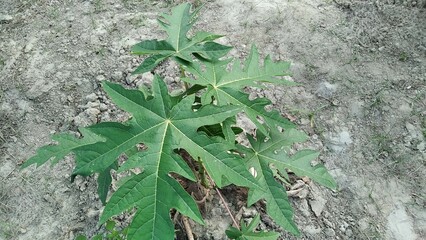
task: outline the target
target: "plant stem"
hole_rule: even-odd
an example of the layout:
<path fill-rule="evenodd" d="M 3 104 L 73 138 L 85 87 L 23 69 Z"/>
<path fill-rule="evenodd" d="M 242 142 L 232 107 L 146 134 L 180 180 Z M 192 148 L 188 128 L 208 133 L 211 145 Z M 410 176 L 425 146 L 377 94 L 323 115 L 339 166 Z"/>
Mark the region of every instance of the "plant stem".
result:
<path fill-rule="evenodd" d="M 186 77 L 185 71 L 182 65 L 180 64 L 179 63 L 180 74 L 180 78 L 182 78 Z M 187 82 L 182 82 L 184 83 L 184 87 L 185 91 L 189 89 L 189 86 Z"/>
<path fill-rule="evenodd" d="M 194 239 L 191 227 L 190 226 L 188 219 L 186 216 L 182 216 L 182 220 L 185 230 L 187 234 L 188 240 L 194 240 Z"/>
<path fill-rule="evenodd" d="M 203 165 L 203 167 L 204 171 L 206 175 L 207 175 L 210 182 L 213 186 L 215 186 L 214 188 L 218 194 L 224 206 L 230 217 L 232 221 L 234 226 L 238 229 L 240 229 L 239 225 L 236 220 L 228 206 L 228 205 L 220 191 L 215 185 L 214 181 L 213 180 L 206 170 L 205 169 Z"/>
<path fill-rule="evenodd" d="M 237 229 L 241 229 L 239 227 L 239 225 L 233 215 L 230 209 L 229 208 L 227 203 L 223 197 L 220 191 L 216 186 L 215 189 L 216 190 L 228 213 L 231 218 L 234 225 Z"/>
<path fill-rule="evenodd" d="M 210 188 L 210 185 L 208 179 L 206 175 L 206 171 L 203 163 L 201 159 L 199 158 L 195 161 L 197 162 L 199 166 L 199 170 L 198 171 L 199 173 L 202 186 L 203 186 L 208 189 Z"/>

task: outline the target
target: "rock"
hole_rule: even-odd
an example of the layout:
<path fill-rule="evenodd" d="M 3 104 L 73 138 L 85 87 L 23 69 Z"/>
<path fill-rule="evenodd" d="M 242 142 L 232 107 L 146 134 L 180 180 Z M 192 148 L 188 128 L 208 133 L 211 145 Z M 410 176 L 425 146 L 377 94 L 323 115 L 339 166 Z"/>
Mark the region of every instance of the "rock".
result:
<path fill-rule="evenodd" d="M 88 116 L 93 122 L 96 122 L 97 117 L 100 113 L 100 110 L 95 108 L 89 108 L 85 110 L 85 112 Z"/>
<path fill-rule="evenodd" d="M 316 92 L 317 95 L 324 98 L 328 99 L 332 97 L 332 95 L 336 92 L 337 88 L 337 85 L 328 83 L 329 82 L 322 82 L 319 86 Z"/>
<path fill-rule="evenodd" d="M 12 173 L 15 168 L 15 167 L 12 161 L 7 161 L 3 163 L 0 166 L 0 180 L 6 179 L 9 175 L 10 174 Z"/>
<path fill-rule="evenodd" d="M 411 114 L 412 110 L 412 109 L 409 103 L 405 102 L 403 102 L 399 105 L 398 109 L 401 114 L 405 116 L 409 116 Z"/>
<path fill-rule="evenodd" d="M 98 99 L 98 96 L 94 93 L 92 93 L 88 95 L 84 98 L 89 102 L 92 102 Z"/>
<path fill-rule="evenodd" d="M 353 235 L 353 231 L 351 229 L 347 229 L 345 233 L 345 234 L 347 237 L 351 237 Z"/>
<path fill-rule="evenodd" d="M 320 227 L 316 228 L 315 226 L 310 225 L 308 226 L 307 226 L 302 230 L 308 234 L 313 235 L 315 235 L 321 233 L 321 229 Z"/>
<path fill-rule="evenodd" d="M 242 216 L 245 218 L 251 218 L 257 215 L 258 213 L 258 211 L 253 207 L 248 208 L 244 207 L 243 206 L 243 211 Z"/>
<path fill-rule="evenodd" d="M 316 216 L 317 217 L 319 217 L 324 209 L 325 205 L 327 201 L 323 198 L 319 196 L 317 196 L 316 195 L 315 200 L 310 200 L 309 202 L 312 210 Z"/>
<path fill-rule="evenodd" d="M 26 93 L 26 95 L 29 99 L 33 100 L 42 95 L 48 92 L 53 88 L 54 84 L 53 82 L 46 82 L 46 80 L 42 79 L 38 79 Z"/>
<path fill-rule="evenodd" d="M 339 227 L 340 231 L 345 232 L 346 232 L 346 231 L 349 226 L 349 224 L 347 222 L 343 221 L 340 225 Z"/>
<path fill-rule="evenodd" d="M 346 147 L 352 143 L 351 134 L 348 132 L 350 131 L 343 130 L 345 131 L 341 131 L 338 135 L 333 135 L 328 137 L 329 141 L 330 141 L 329 145 L 332 150 L 336 152 L 342 152 Z"/>
<path fill-rule="evenodd" d="M 404 207 L 401 203 L 397 203 L 394 209 L 387 218 L 388 221 L 387 226 L 387 235 L 388 239 L 397 239 L 412 240 L 419 239 L 413 228 L 413 220 L 407 213 Z"/>
<path fill-rule="evenodd" d="M 108 105 L 107 105 L 103 103 L 101 103 L 99 107 L 100 111 L 102 111 L 103 112 L 108 110 Z"/>
<path fill-rule="evenodd" d="M 118 81 L 122 79 L 123 75 L 124 74 L 120 71 L 115 71 L 111 76 L 112 79 L 116 81 Z"/>
<path fill-rule="evenodd" d="M 74 118 L 73 120 L 75 125 L 79 127 L 84 127 L 88 126 L 97 122 L 98 116 L 100 114 L 100 110 L 95 108 L 89 108 L 82 112 L 75 117 Z"/>
<path fill-rule="evenodd" d="M 51 204 L 54 204 L 55 202 L 55 201 L 51 195 L 49 194 L 45 194 L 43 197 L 44 200 Z"/>
<path fill-rule="evenodd" d="M 85 109 L 94 108 L 99 108 L 100 104 L 100 103 L 99 101 L 95 101 L 93 102 L 88 102 L 84 107 Z"/>
<path fill-rule="evenodd" d="M 364 231 L 369 228 L 370 224 L 368 218 L 362 218 L 362 219 L 358 221 L 359 230 Z"/>
<path fill-rule="evenodd" d="M 154 76 L 151 72 L 147 72 L 142 74 L 142 78 L 145 82 L 150 83 L 154 80 Z"/>
<path fill-rule="evenodd" d="M 106 79 L 104 75 L 100 74 L 101 75 L 96 76 L 96 80 L 100 82 L 105 80 Z"/>
<path fill-rule="evenodd" d="M 310 120 L 306 118 L 301 118 L 300 121 L 301 126 L 302 125 L 306 125 L 310 124 Z"/>
<path fill-rule="evenodd" d="M 352 101 L 349 106 L 350 115 L 353 117 L 363 117 L 364 113 L 363 111 L 363 107 L 364 103 L 361 101 Z"/>
<path fill-rule="evenodd" d="M 128 84 L 132 84 L 138 77 L 138 75 L 134 75 L 130 74 L 126 77 L 126 83 Z"/>
<path fill-rule="evenodd" d="M 335 231 L 331 228 L 326 228 L 324 231 L 324 232 L 328 237 L 332 237 L 335 236 Z"/>
<path fill-rule="evenodd" d="M 34 45 L 34 44 L 37 40 L 37 38 L 33 37 L 31 38 L 30 38 L 24 49 L 24 52 L 27 53 L 28 53 L 33 49 Z"/>
<path fill-rule="evenodd" d="M 425 150 L 425 142 L 423 142 L 425 141 L 421 142 L 418 144 L 417 144 L 416 148 L 418 149 L 416 150 L 423 151 Z"/>
<path fill-rule="evenodd" d="M 301 199 L 300 202 L 299 209 L 302 213 L 302 215 L 306 217 L 310 217 L 311 213 L 310 213 L 308 201 L 305 199 Z"/>
<path fill-rule="evenodd" d="M 97 210 L 89 208 L 86 214 L 87 217 L 90 218 L 94 218 L 100 215 L 100 210 Z"/>
<path fill-rule="evenodd" d="M 2 14 L 0 14 L 0 23 L 8 23 L 12 21 L 13 19 L 14 18 L 10 15 Z"/>
<path fill-rule="evenodd" d="M 325 224 L 326 225 L 331 228 L 334 228 L 335 227 L 333 223 L 326 218 L 324 218 L 323 221 Z M 326 216 L 330 214 L 326 214 L 328 213 L 326 211 L 325 214 L 322 214 Z"/>

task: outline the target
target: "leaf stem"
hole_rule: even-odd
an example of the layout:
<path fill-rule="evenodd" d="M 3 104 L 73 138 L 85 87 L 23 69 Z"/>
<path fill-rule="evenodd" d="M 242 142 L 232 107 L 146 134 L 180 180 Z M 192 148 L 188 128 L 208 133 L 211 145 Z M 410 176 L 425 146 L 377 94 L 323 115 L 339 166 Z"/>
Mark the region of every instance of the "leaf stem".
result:
<path fill-rule="evenodd" d="M 198 171 L 199 173 L 202 186 L 203 186 L 208 189 L 211 187 L 209 183 L 208 179 L 206 175 L 206 171 L 203 163 L 201 159 L 199 158 L 195 161 L 197 162 L 199 166 L 199 170 Z"/>
<path fill-rule="evenodd" d="M 188 240 L 194 240 L 194 238 L 191 227 L 190 226 L 188 219 L 186 216 L 182 216 L 182 220 L 185 230 L 187 234 Z"/>
<path fill-rule="evenodd" d="M 224 205 L 224 206 L 228 213 L 231 218 L 234 225 L 238 230 L 240 230 L 239 225 L 233 215 L 230 209 L 229 208 L 227 203 L 223 197 L 220 191 L 216 186 L 215 189 L 217 192 L 220 198 Z"/>
<path fill-rule="evenodd" d="M 240 230 L 239 224 L 237 222 L 231 211 L 228 206 L 228 205 L 220 191 L 218 187 L 217 188 L 213 180 L 207 171 L 204 167 L 204 165 L 203 164 L 203 168 L 206 175 L 207 175 L 210 182 L 214 187 L 215 190 L 218 194 L 224 206 L 230 217 L 232 221 L 234 226 L 239 230 Z"/>
<path fill-rule="evenodd" d="M 181 79 L 185 77 L 186 77 L 185 71 L 182 65 L 180 63 L 179 65 L 180 73 L 180 77 Z M 188 83 L 183 81 L 184 85 L 184 87 L 185 91 L 189 89 L 189 87 Z"/>

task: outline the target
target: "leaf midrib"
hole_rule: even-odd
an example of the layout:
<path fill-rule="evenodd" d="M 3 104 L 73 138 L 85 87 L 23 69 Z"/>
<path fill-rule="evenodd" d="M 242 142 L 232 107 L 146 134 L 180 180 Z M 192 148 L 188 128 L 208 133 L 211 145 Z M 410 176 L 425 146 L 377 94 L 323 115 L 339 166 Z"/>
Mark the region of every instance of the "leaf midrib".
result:
<path fill-rule="evenodd" d="M 174 128 L 188 140 L 193 144 L 203 151 L 208 155 L 212 157 L 216 163 L 220 163 L 217 165 L 224 166 L 227 168 L 232 170 L 236 175 L 240 175 L 243 178 L 248 182 L 261 189 L 262 189 L 260 186 L 254 183 L 248 179 L 241 175 L 233 169 L 229 167 L 224 164 L 213 155 L 200 146 L 185 134 L 178 128 L 172 124 L 171 124 Z"/>
<path fill-rule="evenodd" d="M 159 126 L 165 122 L 162 122 L 149 128 L 135 135 L 122 143 L 111 149 L 107 152 L 102 154 L 94 159 L 90 161 L 77 171 L 73 174 L 78 174 L 80 170 L 86 168 L 86 166 L 92 164 L 98 160 L 102 157 L 109 154 L 119 148 L 123 146 L 128 144 L 130 141 L 130 143 L 136 139 L 138 139 L 142 137 L 140 136 L 151 130 Z M 93 173 L 93 170 L 89 171 Z M 130 147 L 127 149 L 126 150 L 130 149 Z M 140 125 L 139 126 L 140 128 Z M 112 160 L 111 161 L 112 163 Z"/>

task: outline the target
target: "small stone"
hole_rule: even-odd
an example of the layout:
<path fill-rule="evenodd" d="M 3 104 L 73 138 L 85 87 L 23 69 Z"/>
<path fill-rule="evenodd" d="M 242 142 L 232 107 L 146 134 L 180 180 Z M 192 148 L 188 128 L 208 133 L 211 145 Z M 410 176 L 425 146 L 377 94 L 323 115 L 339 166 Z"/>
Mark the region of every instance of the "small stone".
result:
<path fill-rule="evenodd" d="M 104 75 L 100 74 L 101 75 L 96 76 L 96 80 L 100 82 L 105 80 L 106 79 Z"/>
<path fill-rule="evenodd" d="M 322 82 L 319 86 L 316 92 L 317 95 L 321 97 L 327 98 L 327 99 L 331 98 L 334 93 L 335 93 L 337 89 L 337 85 L 328 83 L 329 82 Z"/>
<path fill-rule="evenodd" d="M 94 218 L 100 215 L 100 211 L 98 210 L 92 209 L 88 209 L 87 213 L 86 214 L 87 217 L 90 218 Z"/>
<path fill-rule="evenodd" d="M 363 108 L 363 104 L 365 104 L 361 101 L 355 101 L 351 101 L 351 102 L 349 106 L 350 115 L 353 117 L 362 117 L 364 115 Z"/>
<path fill-rule="evenodd" d="M 345 232 L 346 232 L 346 231 L 349 226 L 349 224 L 344 221 L 343 221 L 341 225 L 339 227 L 340 231 Z"/>
<path fill-rule="evenodd" d="M 172 77 L 168 76 L 167 76 L 165 78 L 164 76 L 164 81 L 168 84 L 170 84 L 174 82 L 174 79 Z"/>
<path fill-rule="evenodd" d="M 112 79 L 116 81 L 118 81 L 122 79 L 123 75 L 124 74 L 120 71 L 115 71 L 111 76 Z"/>
<path fill-rule="evenodd" d="M 95 108 L 89 108 L 84 111 L 88 114 L 89 118 L 96 118 L 98 114 L 99 115 L 100 114 L 100 110 Z"/>
<path fill-rule="evenodd" d="M 154 80 L 154 76 L 151 72 L 147 72 L 142 74 L 142 79 L 147 82 L 150 83 Z"/>
<path fill-rule="evenodd" d="M 336 137 L 336 135 L 332 136 L 329 137 L 330 142 L 330 146 L 333 151 L 337 152 L 341 152 L 348 146 L 352 143 L 351 135 L 349 131 L 343 130 L 345 131 L 341 131 Z"/>
<path fill-rule="evenodd" d="M 328 237 L 332 237 L 335 236 L 335 231 L 331 228 L 326 228 L 324 231 L 324 232 Z"/>
<path fill-rule="evenodd" d="M 101 103 L 99 107 L 100 111 L 102 111 L 103 112 L 108 110 L 108 105 L 107 105 L 103 103 Z"/>
<path fill-rule="evenodd" d="M 425 149 L 425 142 L 421 142 L 415 147 L 420 151 L 424 151 Z"/>
<path fill-rule="evenodd" d="M 39 79 L 34 82 L 33 83 L 31 88 L 26 92 L 26 96 L 30 99 L 33 100 L 39 97 L 45 95 L 43 94 L 47 93 L 53 88 L 54 84 L 55 83 L 49 82 L 48 82 L 44 79 Z"/>
<path fill-rule="evenodd" d="M 32 41 L 30 40 L 26 45 L 24 49 L 24 52 L 27 53 L 28 53 L 33 49 L 34 45 L 34 41 Z"/>
<path fill-rule="evenodd" d="M 324 209 L 325 205 L 327 201 L 323 198 L 318 196 L 315 200 L 311 200 L 310 202 L 311 208 L 314 213 L 317 217 L 319 217 Z"/>
<path fill-rule="evenodd" d="M 325 218 L 324 217 L 323 221 L 328 227 L 333 228 L 335 227 L 333 223 L 327 219 Z M 324 215 L 328 215 L 326 211 Z"/>
<path fill-rule="evenodd" d="M 252 207 L 248 208 L 243 207 L 243 211 L 242 216 L 245 218 L 251 218 L 257 215 L 258 213 L 256 209 Z"/>
<path fill-rule="evenodd" d="M 351 237 L 353 234 L 352 230 L 351 229 L 347 229 L 345 233 L 345 234 L 347 237 Z"/>
<path fill-rule="evenodd" d="M 55 202 L 52 196 L 48 194 L 47 194 L 43 196 L 43 199 L 47 201 L 48 203 L 53 204 Z"/>
<path fill-rule="evenodd" d="M 12 21 L 13 19 L 14 18 L 10 15 L 0 14 L 0 23 L 8 23 Z"/>
<path fill-rule="evenodd" d="M 138 75 L 134 75 L 130 74 L 126 77 L 126 83 L 128 84 L 132 84 L 138 77 Z"/>
<path fill-rule="evenodd" d="M 302 125 L 306 125 L 310 124 L 310 120 L 305 118 L 301 118 L 300 120 L 300 124 Z"/>
<path fill-rule="evenodd" d="M 309 207 L 308 203 L 306 199 L 302 199 L 300 200 L 300 204 L 299 208 L 302 213 L 302 215 L 306 217 L 310 217 L 311 214 L 310 213 Z"/>
<path fill-rule="evenodd" d="M 303 230 L 307 233 L 311 235 L 315 235 L 321 233 L 321 229 L 320 227 L 316 228 L 315 226 L 309 225 L 310 226 L 306 226 Z"/>
<path fill-rule="evenodd" d="M 89 102 L 92 102 L 98 99 L 98 96 L 94 93 L 92 93 L 88 95 L 84 98 Z"/>
<path fill-rule="evenodd" d="M 85 109 L 94 108 L 99 108 L 100 104 L 100 102 L 98 101 L 94 101 L 96 102 L 88 102 L 84 107 Z"/>
<path fill-rule="evenodd" d="M 360 229 L 362 231 L 366 231 L 364 230 L 368 229 L 369 225 L 369 221 L 368 218 L 364 218 L 358 221 L 359 230 Z"/>

